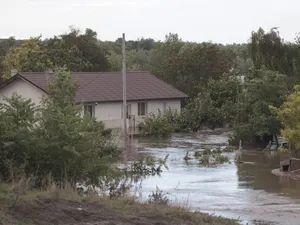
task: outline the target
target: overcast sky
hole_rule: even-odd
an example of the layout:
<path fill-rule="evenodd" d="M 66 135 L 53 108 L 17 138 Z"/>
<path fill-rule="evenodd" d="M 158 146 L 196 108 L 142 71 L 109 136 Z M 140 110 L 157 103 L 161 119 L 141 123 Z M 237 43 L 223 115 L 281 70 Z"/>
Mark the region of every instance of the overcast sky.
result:
<path fill-rule="evenodd" d="M 296 33 L 300 31 L 298 24 L 300 20 L 300 0 L 294 0 L 181 0 L 0 0 L 0 38 L 14 36 L 18 38 L 26 38 L 42 34 L 43 37 L 48 37 L 68 31 L 70 25 L 81 29 L 90 28 L 96 31 L 100 40 L 116 40 L 124 31 L 127 39 L 136 39 L 142 37 L 149 37 L 162 41 L 168 32 L 177 33 L 183 40 L 200 42 L 205 41 L 210 41 L 223 43 L 246 42 L 252 30 L 257 30 L 260 26 L 267 30 L 273 27 L 279 27 L 281 35 L 285 40 L 293 40 Z"/>

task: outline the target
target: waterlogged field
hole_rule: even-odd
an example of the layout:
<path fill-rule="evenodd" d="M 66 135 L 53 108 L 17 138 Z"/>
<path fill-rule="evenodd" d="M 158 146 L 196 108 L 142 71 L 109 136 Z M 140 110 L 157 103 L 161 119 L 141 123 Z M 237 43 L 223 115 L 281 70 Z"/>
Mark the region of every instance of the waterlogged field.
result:
<path fill-rule="evenodd" d="M 168 163 L 168 169 L 164 169 L 160 177 L 150 177 L 141 181 L 143 182 L 135 187 L 134 191 L 138 198 L 145 201 L 151 193 L 156 190 L 157 187 L 167 193 L 167 196 L 173 204 L 180 204 L 191 208 L 191 209 L 232 218 L 240 218 L 243 224 L 271 224 L 298 225 L 300 220 L 300 182 L 277 176 L 271 174 L 271 170 L 278 167 L 281 155 L 276 152 L 263 152 L 257 149 L 246 149 L 242 151 L 242 159 L 245 163 L 238 165 L 234 163 L 235 153 L 223 153 L 230 158 L 231 164 L 225 164 L 212 167 L 203 167 L 199 165 L 199 161 L 195 159 L 187 161 L 183 160 L 188 150 L 190 155 L 193 159 L 193 152 L 206 147 L 215 147 L 227 145 L 228 133 L 204 133 L 189 135 L 177 135 L 167 139 L 148 138 L 133 140 L 130 152 L 135 153 L 151 155 L 162 158 L 169 154 Z"/>

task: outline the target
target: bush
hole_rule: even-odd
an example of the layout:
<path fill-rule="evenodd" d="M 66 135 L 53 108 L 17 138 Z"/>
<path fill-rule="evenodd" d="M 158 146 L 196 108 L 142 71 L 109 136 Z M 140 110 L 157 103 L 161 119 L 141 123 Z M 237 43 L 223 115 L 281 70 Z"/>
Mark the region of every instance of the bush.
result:
<path fill-rule="evenodd" d="M 168 193 L 166 193 L 161 190 L 157 187 L 156 186 L 156 191 L 151 193 L 148 197 L 148 203 L 151 204 L 160 204 L 165 205 L 169 203 L 169 200 L 167 196 Z"/>
<path fill-rule="evenodd" d="M 143 135 L 165 136 L 169 136 L 173 133 L 175 132 L 179 132 L 181 129 L 181 123 L 180 125 L 181 118 L 180 114 L 175 110 L 168 109 L 163 113 L 159 110 L 157 114 L 152 113 L 145 117 L 143 122 L 139 123 L 138 126 L 139 132 Z"/>
<path fill-rule="evenodd" d="M 208 166 L 215 165 L 219 164 L 230 163 L 230 159 L 227 157 L 222 155 L 222 151 L 221 148 L 212 149 L 206 148 L 202 151 L 198 151 L 194 153 L 195 158 L 199 160 L 199 164 L 203 166 Z"/>

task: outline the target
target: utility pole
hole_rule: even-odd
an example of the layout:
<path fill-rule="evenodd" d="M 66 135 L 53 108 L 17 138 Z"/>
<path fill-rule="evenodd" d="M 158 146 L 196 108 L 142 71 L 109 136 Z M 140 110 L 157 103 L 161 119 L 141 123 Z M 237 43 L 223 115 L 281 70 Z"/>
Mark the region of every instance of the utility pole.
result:
<path fill-rule="evenodd" d="M 124 139 L 124 143 L 126 150 L 127 148 L 127 110 L 126 93 L 126 60 L 125 43 L 125 33 L 123 33 L 122 40 L 122 53 L 123 57 L 122 62 L 122 76 L 123 84 L 122 82 L 123 90 L 123 125 Z"/>

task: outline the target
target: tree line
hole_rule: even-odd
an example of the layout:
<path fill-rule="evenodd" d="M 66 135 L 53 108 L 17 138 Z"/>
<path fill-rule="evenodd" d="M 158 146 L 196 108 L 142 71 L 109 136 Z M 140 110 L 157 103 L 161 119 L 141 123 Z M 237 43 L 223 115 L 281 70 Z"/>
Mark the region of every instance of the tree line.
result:
<path fill-rule="evenodd" d="M 219 44 L 209 43 L 194 43 L 182 41 L 178 35 L 169 33 L 166 37 L 164 41 L 155 41 L 150 38 L 142 38 L 136 41 L 130 40 L 126 41 L 127 63 L 127 67 L 128 71 L 149 71 L 171 84 L 190 95 L 196 94 L 196 85 L 204 82 L 210 78 L 217 78 L 226 72 L 228 72 L 238 64 L 242 68 L 241 64 L 243 60 L 246 45 L 240 45 L 224 46 Z M 77 29 L 71 28 L 70 32 L 49 38 L 45 39 L 41 37 L 33 37 L 27 40 L 16 40 L 12 38 L 4 40 L 0 40 L 0 73 L 9 76 L 11 69 L 15 69 L 25 72 L 29 71 L 34 72 L 38 72 L 61 67 L 65 67 L 71 71 L 77 72 L 114 71 L 120 71 L 122 64 L 122 53 L 121 44 L 122 40 L 120 38 L 114 41 L 102 41 L 97 38 L 97 33 L 90 29 L 86 29 L 84 33 Z"/>
<path fill-rule="evenodd" d="M 182 129 L 196 131 L 204 127 L 212 128 L 226 126 L 232 127 L 234 131 L 232 141 L 242 140 L 251 143 L 258 141 L 276 139 L 283 127 L 281 122 L 270 107 L 280 108 L 286 99 L 286 96 L 294 92 L 294 85 L 299 83 L 300 73 L 300 65 L 299 61 L 300 47 L 299 37 L 297 35 L 294 42 L 285 42 L 276 28 L 266 32 L 261 28 L 250 33 L 248 43 L 225 45 L 209 42 L 196 43 L 183 41 L 178 34 L 168 33 L 163 41 L 156 41 L 150 38 L 142 38 L 138 40 L 128 40 L 126 45 L 127 59 L 127 70 L 132 71 L 149 71 L 189 95 L 189 99 L 180 117 L 180 125 L 176 125 L 176 130 Z M 21 71 L 44 71 L 64 66 L 71 71 L 120 71 L 122 62 L 121 38 L 114 41 L 102 41 L 97 38 L 97 33 L 89 28 L 83 33 L 73 27 L 69 33 L 63 34 L 46 39 L 36 37 L 26 40 L 16 40 L 12 38 L 5 40 L 0 40 L 0 72 L 8 77 L 12 68 Z"/>

